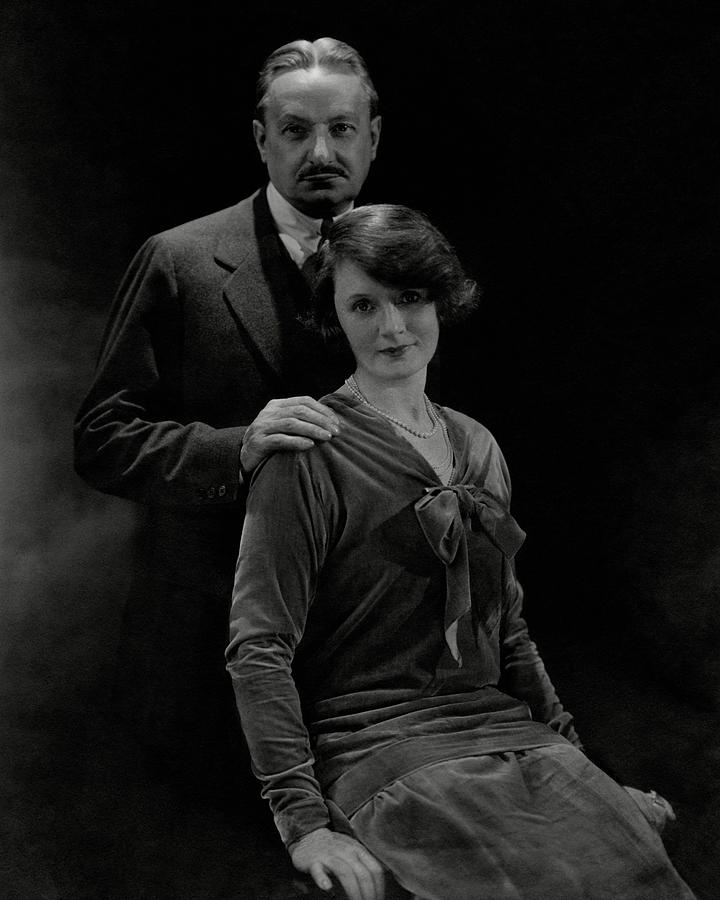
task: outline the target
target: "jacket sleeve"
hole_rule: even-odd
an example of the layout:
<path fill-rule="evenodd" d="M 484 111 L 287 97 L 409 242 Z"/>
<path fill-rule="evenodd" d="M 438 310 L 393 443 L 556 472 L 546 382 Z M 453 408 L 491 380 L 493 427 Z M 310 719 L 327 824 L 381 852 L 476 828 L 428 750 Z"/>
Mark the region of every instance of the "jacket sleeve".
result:
<path fill-rule="evenodd" d="M 502 623 L 501 646 L 501 676 L 500 687 L 507 694 L 527 703 L 535 720 L 545 723 L 580 749 L 584 749 L 573 723 L 573 716 L 565 709 L 558 698 L 535 643 L 530 638 L 527 624 L 522 614 L 523 591 L 515 576 L 513 564 L 507 562 L 506 583 L 507 605 Z"/>
<path fill-rule="evenodd" d="M 160 235 L 149 239 L 134 258 L 115 298 L 92 386 L 78 413 L 75 424 L 75 469 L 88 483 L 99 490 L 133 500 L 168 505 L 185 505 L 226 503 L 236 499 L 241 481 L 239 456 L 244 427 L 214 428 L 202 422 L 182 422 L 179 371 L 183 325 L 171 250 Z"/>
<path fill-rule="evenodd" d="M 313 484 L 305 455 L 284 453 L 271 456 L 253 476 L 238 560 L 230 619 L 230 642 L 225 655 L 254 772 L 262 785 L 262 796 L 268 800 L 280 835 L 287 846 L 314 829 L 327 826 L 331 819 L 313 769 L 314 759 L 292 670 L 295 649 L 301 640 L 325 553 L 328 531 L 323 503 Z"/>

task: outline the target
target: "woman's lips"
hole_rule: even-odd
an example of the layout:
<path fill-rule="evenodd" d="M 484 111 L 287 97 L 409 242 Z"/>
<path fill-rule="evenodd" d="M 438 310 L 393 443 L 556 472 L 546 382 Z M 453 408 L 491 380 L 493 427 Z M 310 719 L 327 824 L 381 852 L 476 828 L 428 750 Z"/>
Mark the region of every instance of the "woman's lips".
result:
<path fill-rule="evenodd" d="M 409 344 L 403 345 L 389 347 L 381 349 L 379 352 L 393 357 L 402 355 L 408 350 L 414 346 L 414 344 Z"/>

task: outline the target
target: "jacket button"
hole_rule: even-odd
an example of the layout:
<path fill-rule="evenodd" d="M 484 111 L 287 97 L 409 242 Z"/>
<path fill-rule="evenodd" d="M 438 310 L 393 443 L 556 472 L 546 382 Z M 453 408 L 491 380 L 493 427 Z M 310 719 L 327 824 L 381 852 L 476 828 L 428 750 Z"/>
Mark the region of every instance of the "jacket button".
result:
<path fill-rule="evenodd" d="M 216 487 L 212 486 L 207 490 L 206 495 L 208 499 L 214 499 L 215 497 L 215 488 Z"/>
<path fill-rule="evenodd" d="M 221 497 L 225 496 L 226 492 L 226 487 L 224 484 L 220 485 L 217 492 L 219 497 Z"/>

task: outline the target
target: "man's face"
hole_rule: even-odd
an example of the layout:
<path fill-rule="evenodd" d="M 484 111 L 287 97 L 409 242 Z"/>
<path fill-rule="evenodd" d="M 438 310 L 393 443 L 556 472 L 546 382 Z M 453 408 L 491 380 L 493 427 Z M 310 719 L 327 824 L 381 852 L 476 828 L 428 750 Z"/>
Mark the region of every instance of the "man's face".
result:
<path fill-rule="evenodd" d="M 338 214 L 346 209 L 359 193 L 376 153 L 381 124 L 380 117 L 370 118 L 368 100 L 357 75 L 312 69 L 287 71 L 272 80 L 264 106 L 264 124 L 256 119 L 253 124 L 256 143 L 273 185 L 290 203 L 302 212 L 315 218 Z"/>

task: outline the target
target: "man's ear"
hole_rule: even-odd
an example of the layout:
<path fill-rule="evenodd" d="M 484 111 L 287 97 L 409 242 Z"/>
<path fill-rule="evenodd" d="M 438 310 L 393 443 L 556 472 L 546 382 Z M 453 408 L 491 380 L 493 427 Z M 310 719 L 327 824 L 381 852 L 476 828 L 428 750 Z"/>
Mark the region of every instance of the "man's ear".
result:
<path fill-rule="evenodd" d="M 266 139 L 266 130 L 264 124 L 260 121 L 254 118 L 253 123 L 253 133 L 255 142 L 261 159 L 263 163 L 266 163 L 265 143 Z"/>
<path fill-rule="evenodd" d="M 382 119 L 380 115 L 378 115 L 371 119 L 370 123 L 371 139 L 371 159 L 374 161 L 376 154 L 381 132 Z"/>

